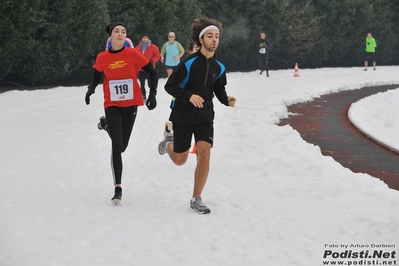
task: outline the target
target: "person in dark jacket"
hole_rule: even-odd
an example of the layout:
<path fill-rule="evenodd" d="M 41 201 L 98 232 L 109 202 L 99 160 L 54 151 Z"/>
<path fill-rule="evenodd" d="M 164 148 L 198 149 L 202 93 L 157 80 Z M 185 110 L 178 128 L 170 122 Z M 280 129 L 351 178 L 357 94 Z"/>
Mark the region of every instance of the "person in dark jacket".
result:
<path fill-rule="evenodd" d="M 268 70 L 269 72 L 268 65 L 268 59 L 269 51 L 271 47 L 270 42 L 266 37 L 266 33 L 262 31 L 260 34 L 260 38 L 257 41 L 257 51 L 258 53 L 257 58 L 258 64 L 260 71 L 260 76 L 266 69 L 266 73 L 267 77 L 269 77 Z"/>
<path fill-rule="evenodd" d="M 191 55 L 192 54 L 197 52 L 200 48 L 194 41 L 191 41 L 186 47 L 186 52 Z"/>
<path fill-rule="evenodd" d="M 226 83 L 226 74 L 224 65 L 215 59 L 215 52 L 219 44 L 219 39 L 222 32 L 222 27 L 221 23 L 213 19 L 202 17 L 194 20 L 192 27 L 192 40 L 196 42 L 200 47 L 199 51 L 192 54 L 182 61 L 168 79 L 165 85 L 165 90 L 174 97 L 171 105 L 172 109 L 169 120 L 165 125 L 164 140 L 159 143 L 158 150 L 161 155 L 168 153 L 169 156 L 176 165 L 182 165 L 187 161 L 189 154 L 193 134 L 196 144 L 197 164 L 194 175 L 194 187 L 190 207 L 200 213 L 209 213 L 210 210 L 202 201 L 201 195 L 206 183 L 209 174 L 210 156 L 210 150 L 213 145 L 214 127 L 213 127 L 214 115 L 213 100 L 214 94 L 223 105 L 234 107 L 236 100 L 233 96 L 227 96 L 225 88 Z"/>

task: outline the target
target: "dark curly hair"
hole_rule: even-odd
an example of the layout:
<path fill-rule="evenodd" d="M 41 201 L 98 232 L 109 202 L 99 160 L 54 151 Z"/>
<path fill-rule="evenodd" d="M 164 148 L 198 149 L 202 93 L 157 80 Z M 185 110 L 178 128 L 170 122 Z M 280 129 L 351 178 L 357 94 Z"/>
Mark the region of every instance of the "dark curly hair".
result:
<path fill-rule="evenodd" d="M 199 40 L 199 35 L 202 30 L 206 27 L 211 25 L 215 25 L 219 30 L 219 36 L 221 37 L 223 30 L 222 25 L 223 24 L 214 19 L 206 17 L 201 17 L 196 19 L 195 19 L 191 26 L 192 36 L 192 40 L 199 46 L 201 46 L 201 44 Z"/>
<path fill-rule="evenodd" d="M 190 52 L 193 51 L 194 47 L 194 43 L 195 45 L 194 41 L 191 41 L 186 47 L 186 52 Z"/>

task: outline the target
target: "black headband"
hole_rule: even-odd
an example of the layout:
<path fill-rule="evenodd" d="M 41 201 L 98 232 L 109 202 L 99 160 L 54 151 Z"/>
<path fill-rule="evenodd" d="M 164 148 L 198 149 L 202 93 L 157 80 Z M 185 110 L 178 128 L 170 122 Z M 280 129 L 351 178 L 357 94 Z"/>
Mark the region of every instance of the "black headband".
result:
<path fill-rule="evenodd" d="M 109 35 L 110 36 L 112 32 L 112 31 L 116 26 L 120 25 L 126 28 L 125 24 L 122 22 L 113 22 L 108 25 L 107 26 L 105 29 L 105 30 Z"/>

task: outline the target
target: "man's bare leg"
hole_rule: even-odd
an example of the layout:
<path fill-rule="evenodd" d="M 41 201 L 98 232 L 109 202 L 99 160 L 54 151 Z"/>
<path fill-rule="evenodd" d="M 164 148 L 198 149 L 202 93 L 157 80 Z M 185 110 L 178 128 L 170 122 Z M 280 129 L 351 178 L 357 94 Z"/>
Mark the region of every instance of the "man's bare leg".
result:
<path fill-rule="evenodd" d="M 173 142 L 169 142 L 171 143 L 168 143 L 168 154 L 171 159 L 173 162 L 175 164 L 179 166 L 180 166 L 186 163 L 187 160 L 189 155 L 189 150 L 186 151 L 181 153 L 175 153 L 173 150 Z"/>
<path fill-rule="evenodd" d="M 208 177 L 210 165 L 210 156 L 211 144 L 207 142 L 203 141 L 198 141 L 197 144 L 197 164 L 194 175 L 194 181 L 193 198 L 199 196 L 201 196 L 201 194 L 204 188 Z"/>
<path fill-rule="evenodd" d="M 201 195 L 206 183 L 208 177 L 210 165 L 210 153 L 211 145 L 207 142 L 203 141 L 199 141 L 196 145 L 197 145 L 197 165 L 194 174 L 194 181 L 193 198 Z M 186 163 L 189 155 L 189 150 L 182 153 L 175 153 L 173 150 L 173 141 L 168 144 L 168 154 L 171 159 L 176 165 L 180 166 Z"/>

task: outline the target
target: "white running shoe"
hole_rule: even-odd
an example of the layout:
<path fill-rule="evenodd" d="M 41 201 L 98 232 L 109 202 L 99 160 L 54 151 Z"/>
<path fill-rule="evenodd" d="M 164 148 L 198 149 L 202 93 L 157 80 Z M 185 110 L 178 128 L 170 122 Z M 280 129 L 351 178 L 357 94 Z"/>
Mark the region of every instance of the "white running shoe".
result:
<path fill-rule="evenodd" d="M 158 146 L 158 151 L 160 155 L 164 155 L 164 154 L 168 153 L 168 143 L 173 142 L 173 126 L 172 122 L 169 121 L 165 123 L 164 136 L 164 140 L 161 141 Z"/>
<path fill-rule="evenodd" d="M 165 122 L 164 137 L 165 137 L 170 133 L 173 131 L 173 123 L 169 121 Z"/>
<path fill-rule="evenodd" d="M 211 211 L 202 201 L 201 195 L 196 197 L 191 199 L 190 202 L 190 207 L 198 212 L 198 213 L 203 214 L 207 214 L 211 212 Z"/>

